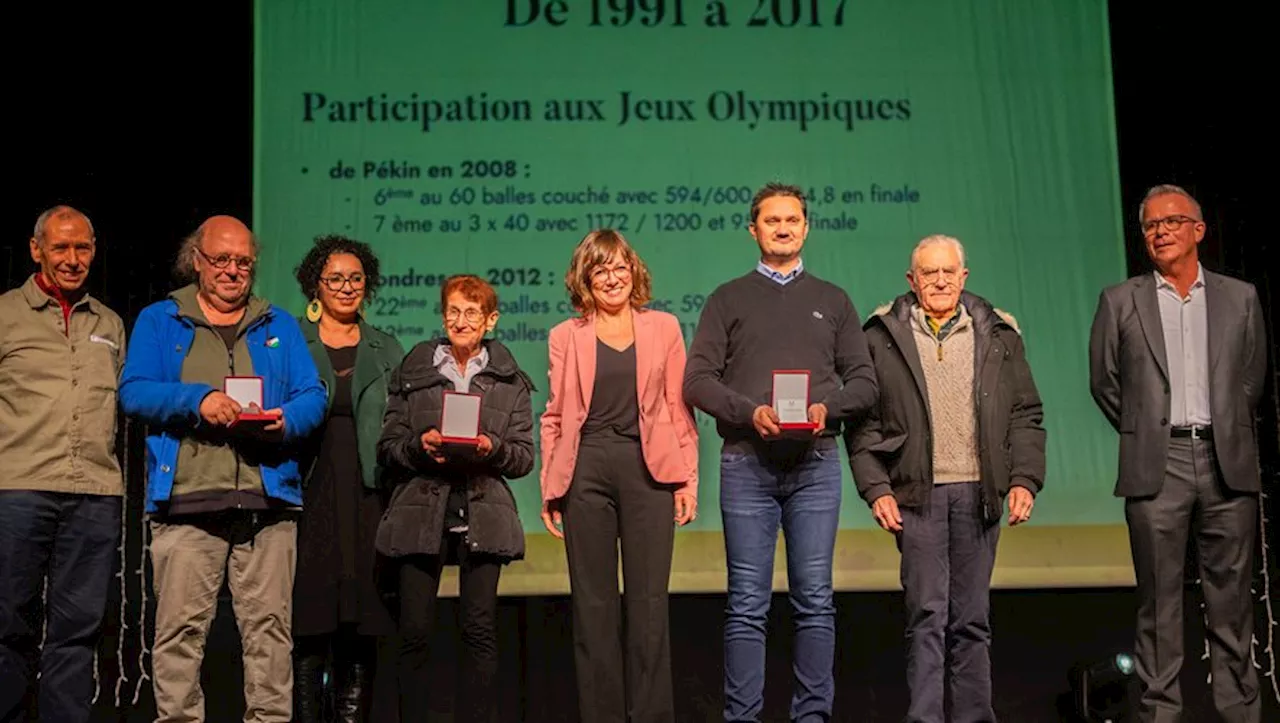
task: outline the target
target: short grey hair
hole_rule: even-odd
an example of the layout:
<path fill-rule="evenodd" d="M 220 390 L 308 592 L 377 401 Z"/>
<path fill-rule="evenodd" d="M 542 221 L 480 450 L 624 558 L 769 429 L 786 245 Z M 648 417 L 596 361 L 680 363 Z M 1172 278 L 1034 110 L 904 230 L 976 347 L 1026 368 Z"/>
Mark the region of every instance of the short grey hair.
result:
<path fill-rule="evenodd" d="M 173 273 L 175 280 L 179 283 L 185 285 L 195 282 L 198 277 L 194 267 L 195 256 L 198 251 L 205 234 L 205 225 L 203 222 L 197 229 L 182 240 L 174 262 Z M 253 252 L 255 257 L 260 256 L 260 245 L 257 235 L 251 231 L 250 235 Z M 252 274 L 256 274 L 256 266 Z"/>
<path fill-rule="evenodd" d="M 69 217 L 80 218 L 84 220 L 89 229 L 91 239 L 97 239 L 92 223 L 86 214 L 68 205 L 60 204 L 47 209 L 38 216 L 34 226 L 33 237 L 38 243 L 43 244 L 48 223 L 53 220 L 57 219 L 61 220 Z"/>
<path fill-rule="evenodd" d="M 965 269 L 965 253 L 964 248 L 960 241 L 954 237 L 941 234 L 934 234 L 925 237 L 919 241 L 913 250 L 910 257 L 908 270 L 914 270 L 916 256 L 922 250 L 929 247 L 937 245 L 948 245 L 954 248 L 958 253 L 960 260 L 960 267 Z"/>
<path fill-rule="evenodd" d="M 1173 184 L 1159 184 L 1149 189 L 1144 196 L 1140 204 L 1138 211 L 1138 218 L 1140 223 L 1144 213 L 1145 207 L 1149 200 L 1155 197 L 1165 195 L 1178 195 L 1187 199 L 1193 206 L 1197 221 L 1203 221 L 1203 215 L 1201 207 L 1199 203 L 1191 194 L 1181 187 Z"/>

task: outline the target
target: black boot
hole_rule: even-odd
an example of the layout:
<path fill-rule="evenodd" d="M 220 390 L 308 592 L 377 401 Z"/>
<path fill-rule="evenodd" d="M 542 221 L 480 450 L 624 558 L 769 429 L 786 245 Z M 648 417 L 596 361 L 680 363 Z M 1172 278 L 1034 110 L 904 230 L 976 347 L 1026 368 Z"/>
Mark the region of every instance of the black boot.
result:
<path fill-rule="evenodd" d="M 325 656 L 316 654 L 296 656 L 294 671 L 295 711 L 294 720 L 298 723 L 324 723 L 323 703 Z"/>
<path fill-rule="evenodd" d="M 367 723 L 368 701 L 370 692 L 369 667 L 363 662 L 346 662 L 338 667 L 339 680 L 336 695 L 336 720 L 340 723 Z"/>

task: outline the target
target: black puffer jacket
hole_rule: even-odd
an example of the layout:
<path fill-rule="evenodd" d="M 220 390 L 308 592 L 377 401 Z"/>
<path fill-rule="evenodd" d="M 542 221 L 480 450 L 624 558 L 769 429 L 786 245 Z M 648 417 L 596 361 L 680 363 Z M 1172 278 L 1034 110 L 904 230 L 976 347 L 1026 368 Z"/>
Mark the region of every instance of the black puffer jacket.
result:
<path fill-rule="evenodd" d="M 917 507 L 925 504 L 934 485 L 931 425 L 924 376 L 909 319 L 915 296 L 911 293 L 898 297 L 891 307 L 878 308 L 864 324 L 879 383 L 880 401 L 868 418 L 845 433 L 852 472 L 858 491 L 869 505 L 882 495 L 893 494 L 899 505 Z M 1042 490 L 1045 474 L 1045 435 L 1041 400 L 1025 357 L 1022 338 L 1011 317 L 974 294 L 963 292 L 960 301 L 971 316 L 975 331 L 974 398 L 976 402 L 983 520 L 990 525 L 1001 520 L 1002 502 L 1011 486 L 1023 486 L 1035 494 Z"/>
<path fill-rule="evenodd" d="M 452 485 L 466 485 L 468 506 L 468 543 L 471 551 L 493 555 L 507 562 L 524 558 L 524 533 L 507 480 L 529 475 L 534 463 L 531 399 L 532 381 L 518 366 L 511 352 L 498 341 L 485 340 L 489 355 L 488 365 L 471 381 L 470 392 L 483 395 L 479 430 L 493 441 L 493 453 L 484 459 L 434 461 L 422 450 L 421 435 L 440 426 L 444 393 L 454 386 L 432 363 L 441 340 L 432 340 L 412 349 L 392 375 L 382 434 L 378 444 L 378 461 L 389 470 L 397 485 L 376 536 L 377 551 L 389 557 L 439 553 L 443 539 L 447 499 Z"/>

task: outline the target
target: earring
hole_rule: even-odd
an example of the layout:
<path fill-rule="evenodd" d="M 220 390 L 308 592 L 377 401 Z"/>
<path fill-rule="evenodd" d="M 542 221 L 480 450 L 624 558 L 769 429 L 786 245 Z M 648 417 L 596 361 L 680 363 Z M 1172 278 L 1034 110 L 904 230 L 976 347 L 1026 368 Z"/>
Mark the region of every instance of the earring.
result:
<path fill-rule="evenodd" d="M 306 306 L 306 317 L 310 322 L 315 323 L 320 320 L 322 312 L 321 304 L 318 299 L 314 299 Z"/>

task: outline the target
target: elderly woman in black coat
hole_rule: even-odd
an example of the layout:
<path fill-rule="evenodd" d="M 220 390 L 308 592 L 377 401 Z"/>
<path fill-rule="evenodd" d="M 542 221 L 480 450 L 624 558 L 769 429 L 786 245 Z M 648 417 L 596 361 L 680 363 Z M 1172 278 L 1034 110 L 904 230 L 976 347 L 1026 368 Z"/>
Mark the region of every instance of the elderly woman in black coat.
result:
<path fill-rule="evenodd" d="M 398 562 L 401 648 L 399 666 L 400 712 L 402 722 L 428 720 L 427 692 L 432 685 L 429 668 L 429 651 L 441 571 L 447 563 L 459 566 L 463 648 L 455 721 L 490 721 L 497 661 L 496 618 L 497 589 L 502 565 L 524 557 L 524 534 L 507 480 L 527 476 L 533 468 L 531 382 L 504 344 L 484 337 L 496 326 L 498 302 L 495 290 L 476 275 L 452 276 L 442 289 L 442 311 L 447 338 L 420 343 L 410 351 L 392 377 L 383 431 L 378 447 L 378 460 L 401 478 L 377 532 L 377 550 Z M 442 411 L 446 391 L 481 395 L 478 436 L 461 445 L 442 436 Z"/>

